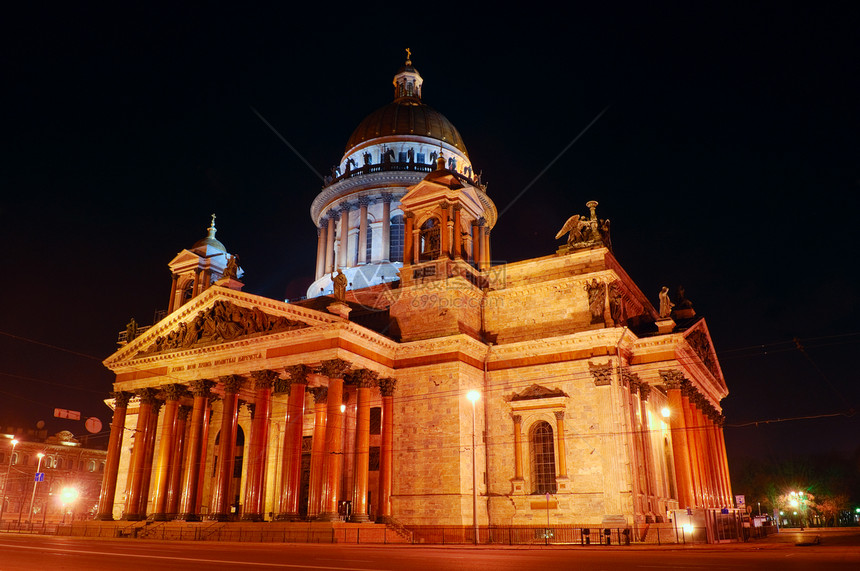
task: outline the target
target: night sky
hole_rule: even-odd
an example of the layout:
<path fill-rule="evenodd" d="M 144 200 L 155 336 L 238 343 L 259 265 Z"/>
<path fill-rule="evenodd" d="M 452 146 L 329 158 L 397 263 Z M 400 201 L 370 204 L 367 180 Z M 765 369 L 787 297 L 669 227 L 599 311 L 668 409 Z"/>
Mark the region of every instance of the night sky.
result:
<path fill-rule="evenodd" d="M 584 212 L 587 200 L 599 200 L 598 215 L 612 220 L 615 256 L 655 305 L 660 287 L 683 285 L 697 312 L 706 317 L 731 394 L 723 403 L 730 457 L 857 450 L 860 417 L 844 415 L 860 403 L 856 362 L 860 340 L 860 291 L 856 252 L 860 146 L 858 12 L 849 6 L 764 4 L 650 7 L 570 5 L 561 12 L 530 7 L 531 14 L 495 9 L 470 12 L 431 3 L 416 11 L 390 3 L 384 8 L 269 9 L 107 6 L 86 8 L 20 4 L 2 18 L 2 152 L 0 222 L 3 268 L 0 331 L 0 424 L 28 426 L 45 419 L 49 429 L 85 433 L 83 423 L 51 418 L 56 406 L 111 421 L 105 399 L 113 377 L 102 365 L 130 318 L 149 325 L 155 310 L 166 309 L 170 284 L 167 262 L 204 236 L 212 212 L 217 213 L 218 238 L 242 259 L 247 292 L 280 299 L 301 296 L 313 277 L 316 239 L 308 208 L 321 186 L 320 178 L 253 114 L 257 109 L 319 173 L 328 173 L 360 119 L 392 99 L 391 80 L 411 47 L 415 66 L 425 79 L 424 100 L 456 124 L 499 212 L 504 211 L 492 235 L 496 263 L 548 255 L 560 244 L 553 237 L 569 215 Z M 602 117 L 559 158 L 559 154 L 606 107 Z M 737 426 L 772 419 L 796 419 L 778 423 Z"/>

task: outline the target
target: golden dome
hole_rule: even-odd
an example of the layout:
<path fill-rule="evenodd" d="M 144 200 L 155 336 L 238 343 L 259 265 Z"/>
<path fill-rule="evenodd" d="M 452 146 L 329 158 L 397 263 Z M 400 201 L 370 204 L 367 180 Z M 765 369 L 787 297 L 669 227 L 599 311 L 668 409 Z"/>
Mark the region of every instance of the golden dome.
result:
<path fill-rule="evenodd" d="M 408 136 L 412 135 L 432 138 L 450 144 L 468 156 L 463 140 L 455 127 L 445 116 L 413 97 L 402 97 L 373 112 L 361 122 L 350 137 L 346 146 L 346 154 L 356 146 L 376 138 L 394 135 Z"/>

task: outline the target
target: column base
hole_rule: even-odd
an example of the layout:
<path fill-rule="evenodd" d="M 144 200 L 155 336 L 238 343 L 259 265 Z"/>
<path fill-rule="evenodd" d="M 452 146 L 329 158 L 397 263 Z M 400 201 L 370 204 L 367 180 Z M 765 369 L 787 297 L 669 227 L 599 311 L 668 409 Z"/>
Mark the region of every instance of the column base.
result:
<path fill-rule="evenodd" d="M 324 512 L 315 517 L 315 521 L 325 521 L 329 522 L 336 521 L 341 521 L 341 516 L 336 512 Z"/>
<path fill-rule="evenodd" d="M 95 518 L 96 521 L 115 521 L 112 514 L 97 514 Z"/>
<path fill-rule="evenodd" d="M 280 513 L 275 518 L 276 521 L 300 521 L 302 520 L 301 516 L 297 513 Z"/>
<path fill-rule="evenodd" d="M 254 513 L 244 514 L 241 519 L 244 521 L 260 522 L 264 521 L 262 514 Z"/>
<path fill-rule="evenodd" d="M 141 514 L 125 514 L 121 519 L 121 520 L 126 521 L 141 521 L 145 519 L 145 515 Z"/>
<path fill-rule="evenodd" d="M 173 519 L 169 514 L 163 513 L 155 513 L 157 514 L 152 514 L 150 518 L 153 521 L 169 521 Z"/>
<path fill-rule="evenodd" d="M 206 519 L 210 521 L 226 522 L 232 520 L 232 514 L 219 514 L 210 514 Z"/>
<path fill-rule="evenodd" d="M 381 515 L 376 517 L 375 523 L 380 524 L 393 524 L 395 519 L 388 515 Z"/>
<path fill-rule="evenodd" d="M 198 522 L 202 520 L 200 516 L 196 514 L 188 513 L 183 514 L 179 514 L 176 518 L 177 521 Z"/>
<path fill-rule="evenodd" d="M 371 521 L 368 515 L 364 513 L 355 513 L 350 516 L 349 521 L 351 523 L 367 523 L 371 522 Z"/>

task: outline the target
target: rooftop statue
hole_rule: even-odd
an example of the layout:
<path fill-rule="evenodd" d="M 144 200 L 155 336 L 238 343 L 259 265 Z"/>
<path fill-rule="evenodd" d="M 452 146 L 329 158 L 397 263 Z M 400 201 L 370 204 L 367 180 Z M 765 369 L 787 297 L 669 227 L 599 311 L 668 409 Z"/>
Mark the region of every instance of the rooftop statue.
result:
<path fill-rule="evenodd" d="M 592 246 L 602 244 L 611 250 L 610 229 L 610 219 L 601 220 L 597 218 L 596 211 L 597 201 L 589 201 L 586 205 L 590 211 L 590 215 L 574 215 L 570 217 L 556 235 L 554 239 L 558 239 L 568 233 L 567 250 L 576 247 Z"/>

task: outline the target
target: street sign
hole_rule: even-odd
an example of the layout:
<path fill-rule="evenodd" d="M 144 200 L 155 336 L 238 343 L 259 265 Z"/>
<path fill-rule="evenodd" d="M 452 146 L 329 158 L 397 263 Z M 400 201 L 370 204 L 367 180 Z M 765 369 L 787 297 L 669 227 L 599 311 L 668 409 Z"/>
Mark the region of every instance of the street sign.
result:
<path fill-rule="evenodd" d="M 41 472 L 36 472 L 34 478 L 36 483 L 37 482 L 43 482 L 44 480 L 45 473 Z"/>
<path fill-rule="evenodd" d="M 54 417 L 59 418 L 63 418 L 73 420 L 80 420 L 81 414 L 79 411 L 67 410 L 68 409 L 54 408 Z"/>
<path fill-rule="evenodd" d="M 94 434 L 100 432 L 102 428 L 102 423 L 98 418 L 94 417 L 89 417 L 85 423 L 85 428 L 89 433 Z"/>

